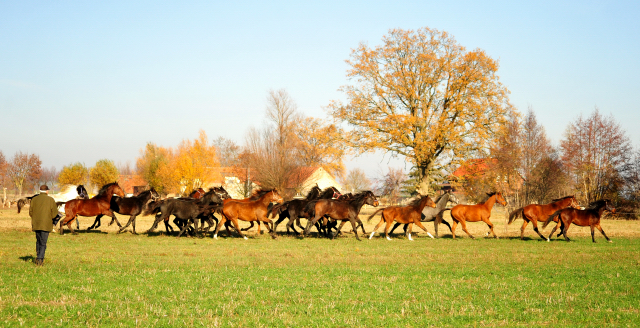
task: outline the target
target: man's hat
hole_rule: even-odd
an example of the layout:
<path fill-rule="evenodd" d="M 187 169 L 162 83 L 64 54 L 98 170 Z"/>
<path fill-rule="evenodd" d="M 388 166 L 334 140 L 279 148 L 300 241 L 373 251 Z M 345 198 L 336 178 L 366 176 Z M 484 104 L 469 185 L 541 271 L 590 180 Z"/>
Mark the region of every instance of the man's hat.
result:
<path fill-rule="evenodd" d="M 45 185 L 41 185 L 39 189 L 39 190 L 44 191 L 48 191 L 49 189 L 46 184 Z"/>

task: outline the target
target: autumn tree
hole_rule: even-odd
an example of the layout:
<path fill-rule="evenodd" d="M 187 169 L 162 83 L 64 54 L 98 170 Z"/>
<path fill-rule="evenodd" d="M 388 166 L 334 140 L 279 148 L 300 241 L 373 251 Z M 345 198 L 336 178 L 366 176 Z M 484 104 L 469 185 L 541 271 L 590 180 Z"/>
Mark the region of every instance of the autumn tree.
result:
<path fill-rule="evenodd" d="M 356 168 L 351 170 L 350 170 L 343 180 L 343 192 L 357 193 L 362 191 L 371 189 L 371 182 L 366 176 L 365 172 L 362 169 Z"/>
<path fill-rule="evenodd" d="M 58 176 L 58 182 L 61 186 L 64 185 L 75 185 L 86 184 L 88 179 L 89 172 L 85 165 L 79 162 L 77 162 L 63 167 L 60 172 Z"/>
<path fill-rule="evenodd" d="M 571 179 L 582 201 L 591 202 L 608 197 L 614 198 L 624 187 L 624 178 L 629 166 L 632 153 L 632 149 L 630 141 L 621 127 L 612 117 L 603 117 L 597 108 L 592 115 L 584 120 L 581 116 L 567 127 L 564 137 L 560 145 L 562 152 L 562 162 L 567 168 Z"/>
<path fill-rule="evenodd" d="M 23 188 L 30 189 L 37 182 L 41 174 L 41 161 L 38 155 L 19 152 L 17 152 L 7 166 L 7 174 L 16 188 L 19 196 L 22 196 Z"/>
<path fill-rule="evenodd" d="M 283 195 L 287 186 L 302 181 L 293 181 L 301 165 L 295 150 L 296 141 L 294 132 L 296 123 L 299 118 L 294 101 L 284 89 L 276 91 L 270 91 L 267 100 L 267 106 L 266 110 L 267 124 L 263 129 L 251 128 L 246 134 L 244 149 L 240 157 L 241 162 L 240 166 L 251 168 L 254 173 L 253 179 L 259 182 L 263 188 L 278 188 Z"/>
<path fill-rule="evenodd" d="M 398 204 L 401 197 L 401 193 L 406 176 L 402 169 L 398 168 L 392 168 L 390 167 L 387 173 L 378 181 L 378 185 L 376 193 L 385 197 L 388 198 L 391 204 Z"/>
<path fill-rule="evenodd" d="M 233 141 L 220 136 L 212 141 L 214 146 L 215 146 L 218 160 L 221 167 L 232 167 L 238 165 L 239 155 L 241 151 L 241 147 Z"/>
<path fill-rule="evenodd" d="M 338 126 L 326 122 L 321 119 L 311 117 L 307 117 L 299 121 L 295 129 L 295 137 L 297 138 L 296 151 L 297 157 L 302 161 L 301 165 L 312 167 L 320 166 L 335 177 L 339 178 L 343 177 L 345 169 L 343 161 L 346 151 L 342 136 L 343 132 Z"/>
<path fill-rule="evenodd" d="M 346 75 L 356 84 L 341 87 L 347 98 L 346 104 L 335 100 L 329 107 L 329 112 L 337 120 L 347 122 L 352 129 L 348 135 L 348 144 L 361 152 L 382 149 L 392 154 L 405 156 L 419 171 L 422 190 L 427 188 L 430 175 L 479 151 L 486 149 L 491 140 L 500 133 L 512 109 L 508 101 L 508 91 L 499 81 L 497 74 L 498 63 L 481 50 L 466 51 L 449 33 L 427 28 L 415 31 L 396 29 L 383 36 L 383 45 L 372 48 L 363 43 L 353 50 L 347 63 L 350 67 Z"/>
<path fill-rule="evenodd" d="M 119 172 L 116 166 L 112 160 L 102 159 L 97 161 L 94 167 L 89 170 L 89 179 L 92 184 L 99 189 L 103 186 L 110 183 L 117 182 L 119 176 Z"/>
<path fill-rule="evenodd" d="M 42 173 L 40 177 L 40 182 L 49 186 L 50 187 L 52 187 L 55 182 L 57 182 L 59 173 L 55 166 L 50 166 L 50 167 L 42 169 Z"/>
<path fill-rule="evenodd" d="M 168 149 L 158 146 L 153 143 L 147 143 L 144 148 L 140 150 L 141 156 L 137 158 L 136 165 L 137 173 L 148 183 L 149 187 L 153 188 L 158 192 L 163 194 L 168 193 L 167 189 L 169 189 L 161 175 L 160 169 L 168 164 L 171 155 Z"/>
<path fill-rule="evenodd" d="M 6 182 L 7 176 L 6 178 L 8 163 L 5 156 L 1 150 L 0 152 L 0 184 L 2 187 L 6 187 Z"/>

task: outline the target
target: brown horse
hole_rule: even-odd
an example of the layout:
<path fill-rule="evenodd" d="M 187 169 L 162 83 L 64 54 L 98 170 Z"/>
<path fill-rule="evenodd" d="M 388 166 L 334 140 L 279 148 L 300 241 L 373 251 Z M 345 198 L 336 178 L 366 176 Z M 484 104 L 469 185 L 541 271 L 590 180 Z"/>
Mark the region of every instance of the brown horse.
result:
<path fill-rule="evenodd" d="M 551 203 L 543 205 L 533 204 L 528 205 L 515 210 L 510 213 L 508 224 L 510 224 L 517 219 L 520 214 L 524 222 L 521 228 L 521 234 L 520 238 L 523 239 L 525 229 L 529 222 L 531 222 L 534 230 L 542 239 L 549 240 L 541 234 L 538 229 L 537 221 L 543 222 L 552 214 L 557 211 L 563 209 L 568 208 L 581 209 L 573 195 L 572 196 L 568 196 L 558 199 L 554 199 Z"/>
<path fill-rule="evenodd" d="M 320 218 L 327 216 L 336 221 L 350 221 L 355 235 L 356 239 L 360 240 L 357 231 L 356 223 L 361 209 L 364 204 L 375 206 L 378 206 L 378 201 L 372 191 L 364 191 L 355 195 L 352 200 L 346 201 L 327 199 L 323 199 L 311 202 L 304 208 L 306 212 L 313 213 L 314 218 L 308 221 L 307 226 L 304 231 L 303 236 L 308 234 L 312 226 L 316 224 Z M 336 233 L 331 237 L 335 237 Z"/>
<path fill-rule="evenodd" d="M 491 232 L 496 239 L 498 238 L 493 229 L 493 225 L 489 220 L 493 206 L 497 200 L 497 202 L 504 206 L 507 204 L 502 195 L 501 192 L 488 193 L 489 198 L 483 204 L 469 205 L 456 205 L 451 210 L 451 216 L 453 220 L 452 229 L 452 234 L 454 239 L 456 238 L 455 231 L 457 224 L 460 223 L 464 232 L 471 238 L 475 238 L 466 230 L 466 222 L 477 222 L 481 221 L 486 223 L 489 227 Z"/>
<path fill-rule="evenodd" d="M 409 226 L 407 232 L 408 239 L 413 240 L 411 237 L 412 227 L 414 223 L 426 232 L 428 232 L 421 222 L 421 216 L 423 209 L 427 206 L 434 208 L 436 207 L 436 203 L 428 196 L 423 196 L 415 200 L 407 206 L 392 206 L 378 210 L 369 216 L 368 221 L 370 221 L 377 213 L 382 211 L 381 221 L 376 225 L 369 238 L 370 240 L 372 238 L 377 230 L 382 224 L 384 222 L 386 222 L 385 233 L 387 240 L 392 240 L 389 236 L 389 229 L 394 221 L 395 221 L 401 224 L 408 224 Z"/>
<path fill-rule="evenodd" d="M 239 235 L 245 239 L 248 238 L 242 234 L 238 224 L 238 219 L 251 222 L 254 221 L 258 221 L 265 222 L 266 226 L 274 239 L 276 237 L 272 228 L 273 224 L 271 220 L 266 216 L 268 207 L 271 202 L 283 203 L 283 199 L 278 193 L 276 189 L 261 191 L 255 194 L 262 194 L 262 196 L 255 200 L 251 201 L 240 201 L 226 200 L 218 207 L 217 212 L 221 212 L 222 216 L 221 220 L 217 225 L 214 233 L 213 238 L 217 239 L 217 235 L 222 225 L 228 220 L 232 222 Z"/>
<path fill-rule="evenodd" d="M 104 215 L 111 216 L 112 220 L 109 225 L 110 225 L 115 221 L 121 229 L 122 227 L 110 207 L 111 198 L 115 194 L 121 197 L 125 197 L 124 192 L 117 182 L 115 182 L 106 185 L 101 188 L 97 195 L 90 199 L 75 199 L 68 201 L 65 205 L 65 215 L 64 219 L 60 221 L 60 234 L 64 234 L 64 229 L 63 225 L 66 224 L 68 229 L 74 234 L 76 233 L 71 226 L 71 223 L 76 219 L 78 215 L 83 216 L 96 216 L 101 214 Z"/>
<path fill-rule="evenodd" d="M 566 241 L 571 241 L 567 236 L 568 228 L 572 223 L 579 226 L 590 226 L 591 231 L 592 241 L 595 243 L 594 229 L 597 228 L 607 240 L 607 241 L 612 242 L 606 235 L 600 225 L 600 220 L 602 215 L 605 210 L 615 214 L 615 209 L 611 204 L 611 200 L 606 199 L 593 202 L 584 210 L 569 208 L 559 210 L 549 216 L 543 226 L 544 229 L 551 221 L 554 221 L 559 218 L 558 222 L 547 239 L 548 242 L 549 239 L 557 229 L 560 226 L 562 226 L 562 233 Z"/>

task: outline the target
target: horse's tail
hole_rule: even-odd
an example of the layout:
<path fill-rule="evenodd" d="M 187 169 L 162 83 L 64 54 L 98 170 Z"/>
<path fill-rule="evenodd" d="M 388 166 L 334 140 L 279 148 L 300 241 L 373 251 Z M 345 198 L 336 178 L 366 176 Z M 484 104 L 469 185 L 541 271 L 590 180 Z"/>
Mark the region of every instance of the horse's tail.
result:
<path fill-rule="evenodd" d="M 288 206 L 289 202 L 285 202 L 281 204 L 278 204 L 268 209 L 267 213 L 267 217 L 270 217 L 271 215 L 275 216 L 281 214 L 283 211 L 288 209 Z"/>
<path fill-rule="evenodd" d="M 551 222 L 555 220 L 553 219 L 557 216 L 559 216 L 562 209 L 555 212 L 548 217 L 544 223 L 542 227 L 543 229 Z M 560 219 L 559 217 L 558 219 Z"/>
<path fill-rule="evenodd" d="M 523 215 L 524 206 L 513 211 L 509 214 L 509 217 L 508 224 L 510 224 L 518 218 L 518 215 Z"/>
<path fill-rule="evenodd" d="M 377 214 L 387 208 L 382 208 L 377 210 L 373 213 L 367 218 L 367 222 L 370 222 L 375 215 L 377 215 Z"/>
<path fill-rule="evenodd" d="M 437 213 L 434 225 L 438 225 L 443 222 L 443 216 L 445 211 L 449 211 L 452 209 L 449 208 L 445 209 L 444 209 Z"/>

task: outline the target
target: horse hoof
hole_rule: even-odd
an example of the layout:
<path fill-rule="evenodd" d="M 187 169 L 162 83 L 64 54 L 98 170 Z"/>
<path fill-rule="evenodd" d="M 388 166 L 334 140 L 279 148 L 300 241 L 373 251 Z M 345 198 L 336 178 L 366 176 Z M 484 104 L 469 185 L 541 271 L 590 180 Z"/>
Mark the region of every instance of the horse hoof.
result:
<path fill-rule="evenodd" d="M 432 239 L 436 239 L 435 238 L 431 233 L 427 232 L 428 236 L 432 238 Z"/>
<path fill-rule="evenodd" d="M 551 239 L 547 238 L 547 242 L 550 242 L 550 240 Z"/>
<path fill-rule="evenodd" d="M 607 241 L 610 243 L 613 243 L 613 241 L 611 240 Z"/>
<path fill-rule="evenodd" d="M 391 238 L 387 236 L 386 239 L 390 241 L 393 240 Z"/>
<path fill-rule="evenodd" d="M 248 239 L 245 235 L 244 238 L 243 236 L 244 240 L 248 240 Z"/>

